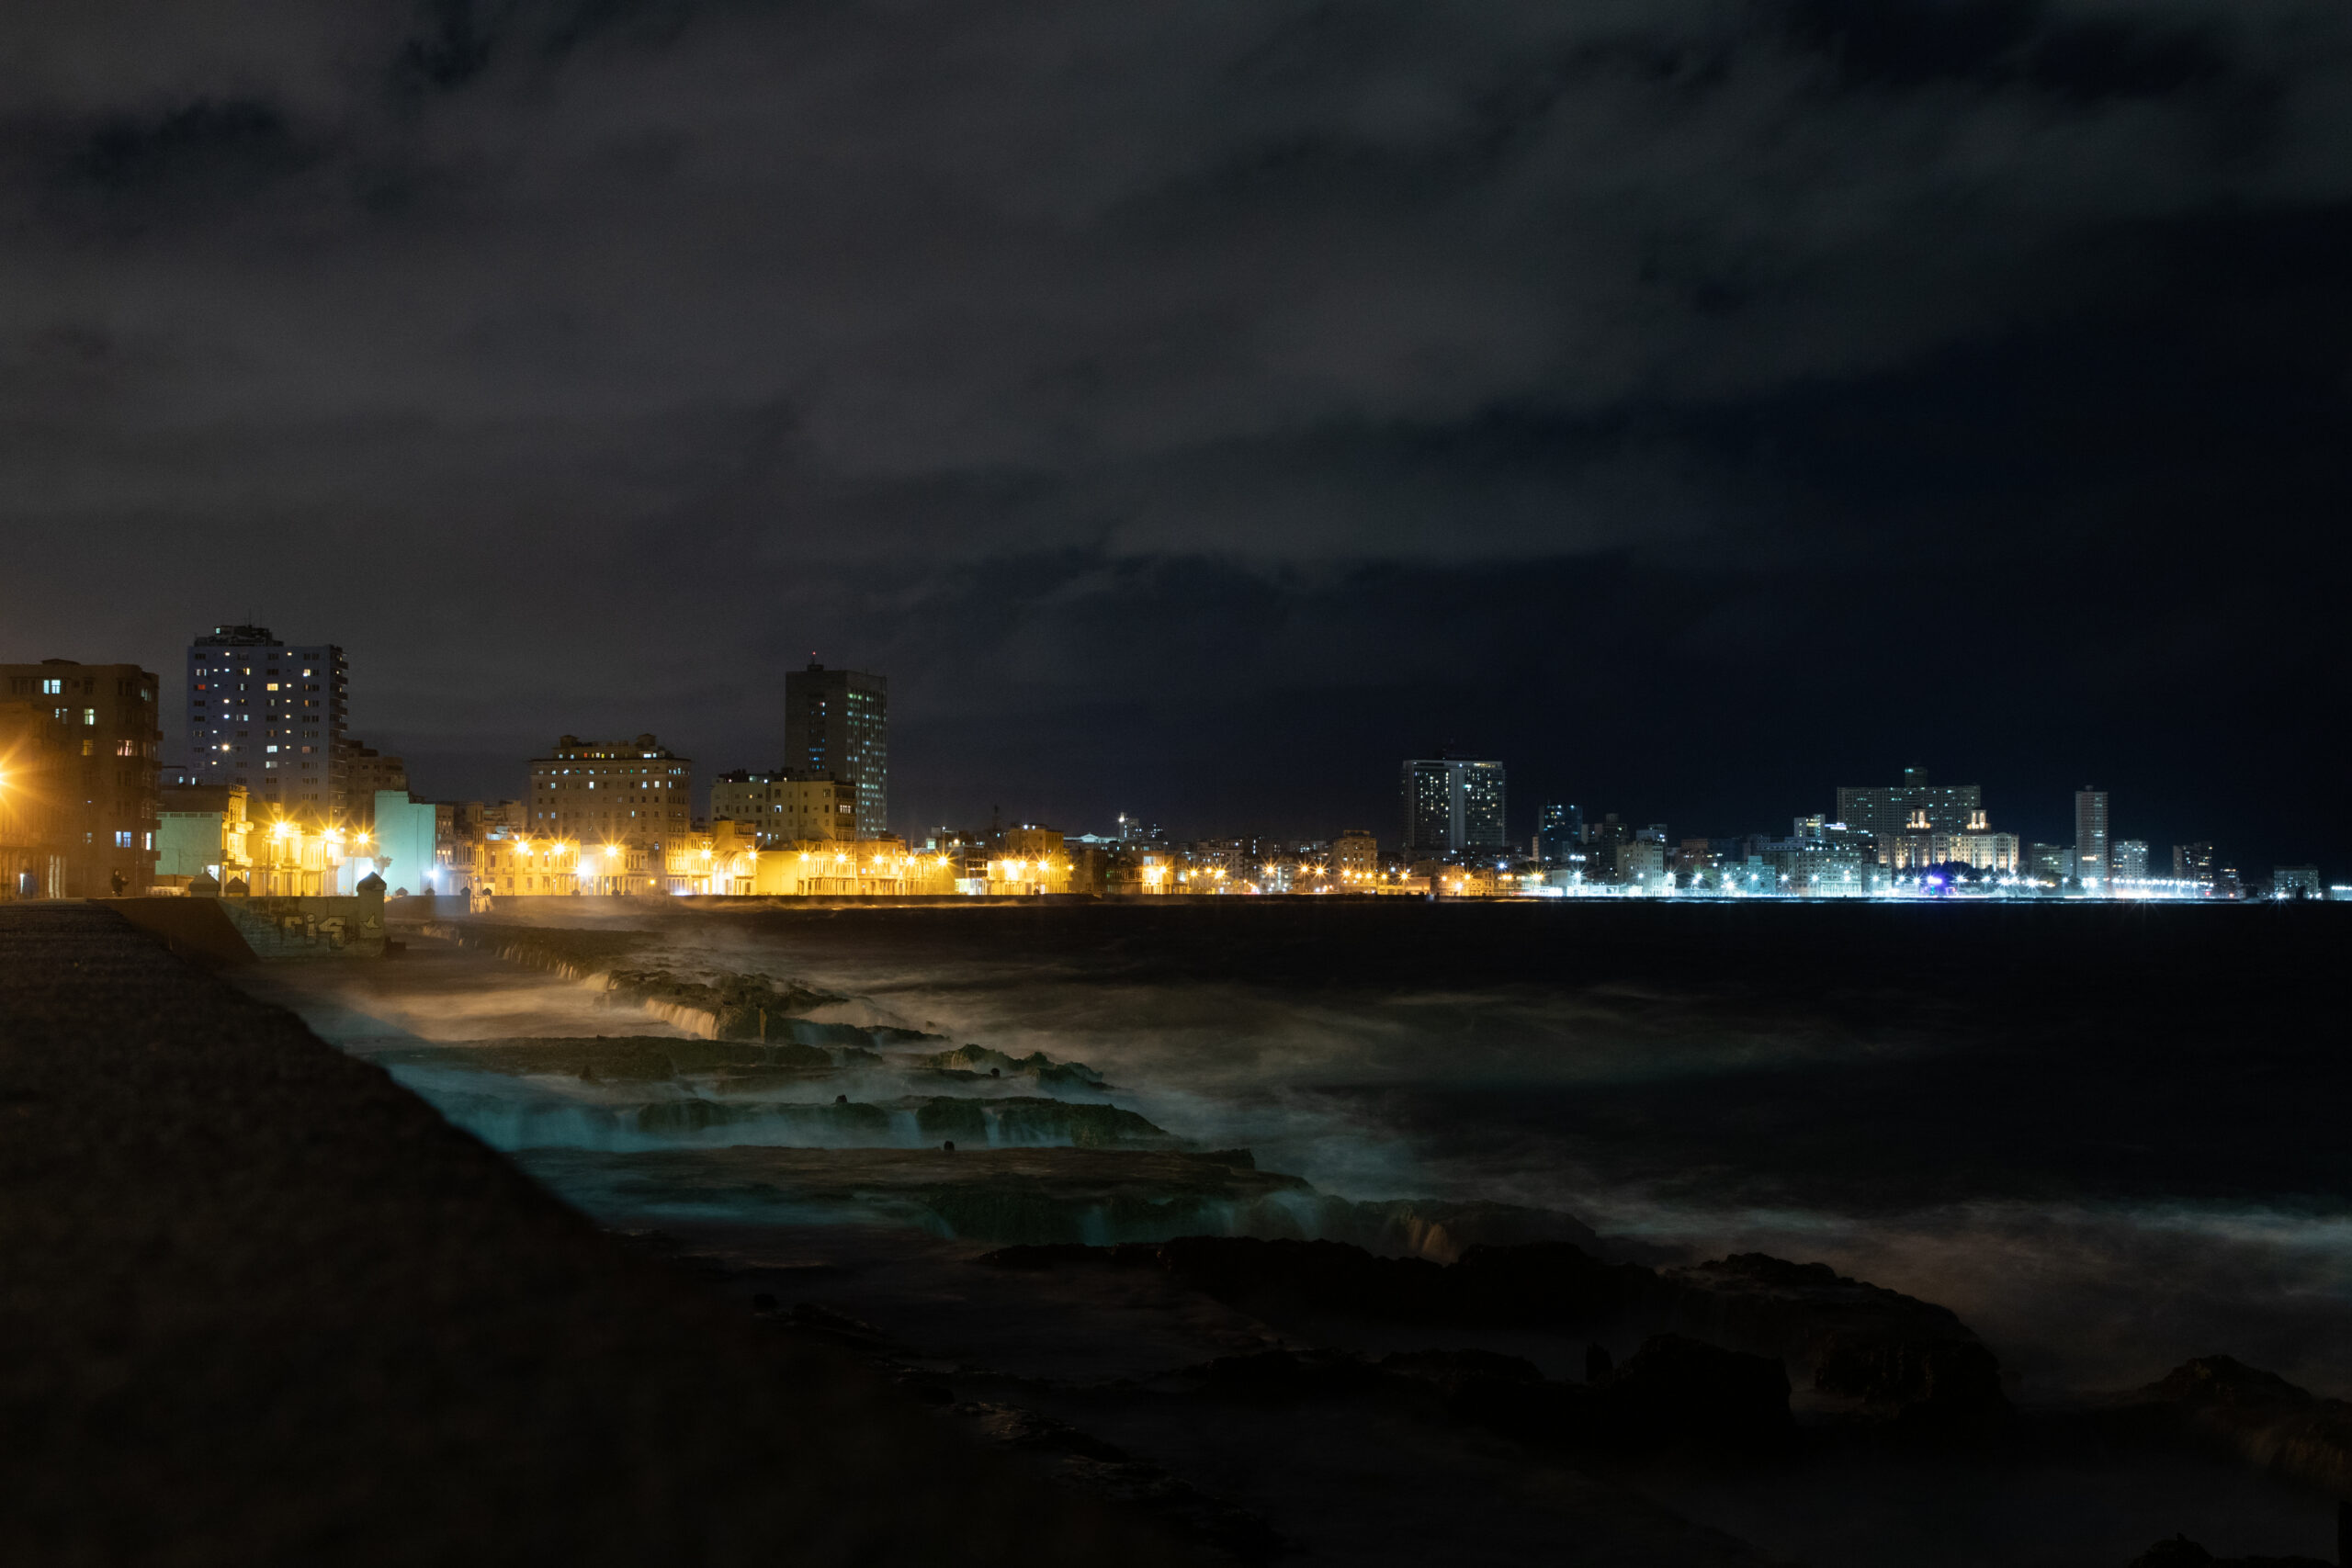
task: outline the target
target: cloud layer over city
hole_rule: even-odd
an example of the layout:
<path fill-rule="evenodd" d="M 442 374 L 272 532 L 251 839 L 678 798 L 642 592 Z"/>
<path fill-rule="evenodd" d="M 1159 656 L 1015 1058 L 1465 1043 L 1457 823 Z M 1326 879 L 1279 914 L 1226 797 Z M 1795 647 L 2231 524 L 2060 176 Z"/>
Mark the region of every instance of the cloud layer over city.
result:
<path fill-rule="evenodd" d="M 1387 807 L 1396 756 L 1452 740 L 1511 761 L 1517 818 L 1544 792 L 1703 832 L 1760 828 L 1911 761 L 1984 778 L 1996 818 L 2031 833 L 2088 777 L 2117 791 L 2118 831 L 2344 856 L 2352 840 L 2307 818 L 2335 790 L 2347 664 L 2326 624 L 2341 593 L 2352 305 L 2352 20 L 2340 6 L 2007 0 L 1591 0 L 1583 4 L 760 4 L 751 0 L 24 6 L 0 21 L 0 523 L 23 570 L 6 591 L 13 657 L 138 658 L 170 671 L 188 633 L 244 616 L 350 649 L 357 733 L 408 752 L 427 794 L 515 793 L 521 760 L 558 733 L 656 728 L 713 769 L 775 760 L 782 670 L 809 652 L 892 676 L 900 825 L 1003 807 L 1082 829 L 1125 804 L 1189 829 L 1329 829 Z"/>

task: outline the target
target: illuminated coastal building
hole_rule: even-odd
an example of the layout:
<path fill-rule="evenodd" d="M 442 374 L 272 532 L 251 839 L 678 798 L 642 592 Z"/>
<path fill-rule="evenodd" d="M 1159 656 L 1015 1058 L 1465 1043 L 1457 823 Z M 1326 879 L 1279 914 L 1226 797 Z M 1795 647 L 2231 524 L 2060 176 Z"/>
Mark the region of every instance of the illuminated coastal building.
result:
<path fill-rule="evenodd" d="M 2126 840 L 2114 842 L 2111 852 L 2113 876 L 2120 881 L 2143 881 L 2149 874 L 2149 846 L 2144 840 Z"/>
<path fill-rule="evenodd" d="M 984 893 L 989 896 L 1024 896 L 1069 891 L 1069 863 L 1060 831 L 1035 824 L 1005 829 L 986 866 Z"/>
<path fill-rule="evenodd" d="M 761 841 L 751 824 L 724 819 L 714 822 L 710 831 L 691 833 L 671 844 L 664 852 L 663 873 L 664 891 L 677 895 L 711 896 L 743 896 L 754 892 Z"/>
<path fill-rule="evenodd" d="M 1838 822 L 1871 834 L 1881 863 L 1892 866 L 1898 863 L 1896 840 L 1907 832 L 1962 832 L 1984 819 L 1981 785 L 1936 785 L 1923 768 L 1905 768 L 1900 784 L 1876 786 L 1839 786 L 1836 792 Z"/>
<path fill-rule="evenodd" d="M 742 823 L 752 829 L 764 845 L 773 847 L 794 841 L 857 839 L 858 786 L 827 773 L 797 772 L 758 773 L 739 769 L 713 779 L 710 809 L 711 819 Z"/>
<path fill-rule="evenodd" d="M 1332 842 L 1329 863 L 1330 878 L 1340 891 L 1368 890 L 1378 879 L 1381 869 L 1379 847 L 1374 837 L 1368 829 L 1350 829 Z"/>
<path fill-rule="evenodd" d="M 1582 809 L 1574 804 L 1550 803 L 1542 807 L 1532 848 L 1532 858 L 1546 865 L 1564 865 L 1581 862 L 1584 820 Z"/>
<path fill-rule="evenodd" d="M 265 823 L 250 824 L 246 838 L 248 863 L 242 874 L 245 893 L 254 897 L 348 897 L 357 892 L 357 884 L 375 870 L 372 838 L 368 830 L 320 825 L 306 816 L 278 816 Z M 223 894 L 236 895 L 238 876 L 223 881 Z"/>
<path fill-rule="evenodd" d="M 980 890 L 958 883 L 958 863 L 944 853 L 913 852 L 895 838 L 862 840 L 817 840 L 775 850 L 757 850 L 752 891 L 759 896 L 827 897 L 943 897 Z"/>
<path fill-rule="evenodd" d="M 2030 843 L 2025 853 L 2025 868 L 2028 874 L 2035 879 L 2054 885 L 2063 883 L 2074 874 L 2074 847 L 2037 842 Z"/>
<path fill-rule="evenodd" d="M 1114 895 L 1165 896 L 1178 891 L 1178 855 L 1167 845 L 1153 845 L 1124 851 L 1113 859 L 1105 874 L 1104 892 Z"/>
<path fill-rule="evenodd" d="M 1498 761 L 1441 758 L 1407 760 L 1401 766 L 1400 792 L 1403 818 L 1403 850 L 1408 858 L 1430 855 L 1487 854 L 1507 852 L 1505 765 Z"/>
<path fill-rule="evenodd" d="M 236 879 L 249 880 L 251 859 L 248 844 L 252 825 L 248 815 L 249 793 L 245 785 L 167 785 L 161 793 L 155 878 L 159 890 L 184 890 L 208 876 L 219 890 Z"/>
<path fill-rule="evenodd" d="M 65 824 L 71 792 L 62 782 L 71 777 L 68 726 L 50 707 L 25 701 L 0 701 L 0 899 L 65 896 L 68 841 Z"/>
<path fill-rule="evenodd" d="M 480 848 L 472 890 L 502 897 L 570 896 L 580 891 L 580 845 L 550 837 L 533 837 L 503 828 L 489 832 Z M 600 862 L 600 870 L 608 876 L 614 868 Z"/>
<path fill-rule="evenodd" d="M 187 651 L 187 731 L 190 774 L 197 784 L 247 785 L 256 814 L 294 816 L 318 827 L 350 819 L 353 807 L 347 767 L 347 666 L 342 649 L 334 645 L 286 646 L 266 626 L 219 626 L 192 643 Z"/>
<path fill-rule="evenodd" d="M 1615 845 L 1615 881 L 1623 886 L 1654 891 L 1664 886 L 1667 874 L 1667 851 L 1662 840 L 1647 836 L 1644 833 Z"/>
<path fill-rule="evenodd" d="M 2177 882 L 2210 889 L 2214 886 L 2216 879 L 2216 863 L 2213 846 L 2209 840 L 2173 845 L 2172 853 L 2173 877 Z"/>
<path fill-rule="evenodd" d="M 2316 865 L 2274 867 L 2269 896 L 2275 900 L 2289 901 L 2320 900 L 2325 897 L 2325 890 Z"/>
<path fill-rule="evenodd" d="M 852 670 L 830 670 L 813 660 L 804 671 L 788 672 L 786 679 L 786 769 L 790 774 L 827 774 L 855 786 L 854 838 L 874 839 L 888 835 L 888 678 Z"/>
<path fill-rule="evenodd" d="M 8 851 L 6 890 L 20 897 L 79 897 L 145 892 L 153 877 L 161 746 L 157 676 L 134 664 L 87 664 L 51 659 L 36 664 L 0 664 L 0 697 L 17 716 L 8 727 L 15 739 L 0 740 L 0 785 L 11 801 L 12 834 L 29 840 Z"/>
<path fill-rule="evenodd" d="M 2086 888 L 2103 886 L 2111 875 L 2109 818 L 2109 799 L 2107 792 L 2086 785 L 2075 795 L 2075 873 Z"/>
<path fill-rule="evenodd" d="M 691 829 L 692 761 L 663 749 L 650 732 L 628 741 L 603 742 L 561 736 L 549 756 L 533 760 L 526 835 L 529 840 L 553 840 L 579 844 L 582 858 L 578 872 L 582 892 L 650 892 L 667 845 L 683 840 Z"/>

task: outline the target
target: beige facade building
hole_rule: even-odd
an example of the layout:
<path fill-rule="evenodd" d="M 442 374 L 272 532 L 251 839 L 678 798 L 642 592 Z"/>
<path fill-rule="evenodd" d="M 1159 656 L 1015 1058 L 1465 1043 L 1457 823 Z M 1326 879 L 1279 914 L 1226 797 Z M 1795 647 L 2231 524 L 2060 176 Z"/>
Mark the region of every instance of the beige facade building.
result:
<path fill-rule="evenodd" d="M 713 779 L 710 815 L 714 823 L 724 820 L 751 826 L 763 846 L 777 847 L 791 843 L 857 839 L 858 785 L 830 773 L 797 771 L 766 773 L 739 770 Z"/>
<path fill-rule="evenodd" d="M 1340 891 L 1368 888 L 1378 881 L 1381 868 L 1378 844 L 1373 833 L 1361 829 L 1348 829 L 1333 841 L 1329 863 L 1330 880 Z"/>
<path fill-rule="evenodd" d="M 987 896 L 1022 896 L 1069 892 L 1070 865 L 1061 831 L 1032 824 L 1003 829 L 998 848 L 987 862 L 984 892 Z"/>
<path fill-rule="evenodd" d="M 579 845 L 550 838 L 528 838 L 501 830 L 491 832 L 476 848 L 471 891 L 503 897 L 568 896 L 581 891 Z"/>
<path fill-rule="evenodd" d="M 871 840 L 813 840 L 755 852 L 752 891 L 763 897 L 945 897 L 958 893 L 956 861 L 944 854 L 913 852 L 895 837 Z"/>
<path fill-rule="evenodd" d="M 684 840 L 691 829 L 692 762 L 663 749 L 650 732 L 625 742 L 599 742 L 563 735 L 549 756 L 533 760 L 525 837 L 531 840 L 556 840 L 578 844 L 582 860 L 578 875 L 625 884 L 640 874 L 649 880 L 660 871 L 667 847 Z M 592 852 L 603 871 L 593 871 L 587 863 Z M 619 850 L 635 851 L 644 863 L 638 863 Z"/>

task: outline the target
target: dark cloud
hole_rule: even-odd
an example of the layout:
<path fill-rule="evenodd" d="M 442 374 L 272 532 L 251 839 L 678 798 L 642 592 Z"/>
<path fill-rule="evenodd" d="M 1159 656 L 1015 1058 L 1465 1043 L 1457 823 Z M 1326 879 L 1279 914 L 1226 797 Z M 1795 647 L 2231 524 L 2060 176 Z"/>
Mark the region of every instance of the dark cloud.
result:
<path fill-rule="evenodd" d="M 247 611 L 353 647 L 362 730 L 442 761 L 436 790 L 512 789 L 498 767 L 560 730 L 662 728 L 720 766 L 769 760 L 778 669 L 810 648 L 894 674 L 910 810 L 1046 809 L 1080 824 L 1135 800 L 1194 827 L 1382 816 L 1392 758 L 1448 735 L 1513 757 L 1523 784 L 1724 830 L 1819 807 L 1840 777 L 1919 757 L 2008 781 L 2016 813 L 2053 812 L 2084 775 L 2112 781 L 2132 832 L 2246 838 L 2248 854 L 2352 852 L 2311 801 L 2342 769 L 2292 701 L 2342 702 L 2346 665 L 2324 636 L 2345 479 L 2352 32 L 2339 7 L 2063 0 L 1598 0 L 1586 5 L 922 3 L 458 0 L 331 7 L 190 4 L 25 9 L 0 21 L 0 519 L 36 572 L 9 586 L 12 642 L 163 663 L 191 628 Z"/>

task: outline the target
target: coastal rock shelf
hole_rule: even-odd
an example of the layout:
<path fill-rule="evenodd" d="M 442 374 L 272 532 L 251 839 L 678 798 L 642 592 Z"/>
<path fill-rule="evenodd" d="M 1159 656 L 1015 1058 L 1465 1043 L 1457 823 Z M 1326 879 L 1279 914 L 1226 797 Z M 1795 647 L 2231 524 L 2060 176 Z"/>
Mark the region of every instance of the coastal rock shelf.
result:
<path fill-rule="evenodd" d="M 701 1564 L 1176 1562 L 1142 1530 L 1028 1481 L 829 1348 L 761 1333 L 746 1315 L 606 1236 L 374 1068 L 327 1046 L 285 1011 L 251 1000 L 99 908 L 0 905 L 0 1246 L 9 1284 L 0 1296 L 0 1428 L 10 1435 L 0 1562 L 211 1567 L 304 1563 Z"/>
<path fill-rule="evenodd" d="M 1351 1201 L 1319 1192 L 1297 1177 L 1257 1170 L 1246 1153 L 1062 1148 L 920 1150 L 738 1146 L 616 1154 L 565 1148 L 529 1148 L 514 1156 L 523 1168 L 610 1224 L 637 1226 L 688 1219 L 767 1224 L 898 1224 L 946 1238 L 1010 1244 L 1112 1244 L 1192 1235 L 1337 1237 L 1391 1253 L 1460 1247 L 1485 1235 L 1515 1238 L 1547 1231 L 1591 1235 L 1573 1219 L 1500 1204 Z"/>

